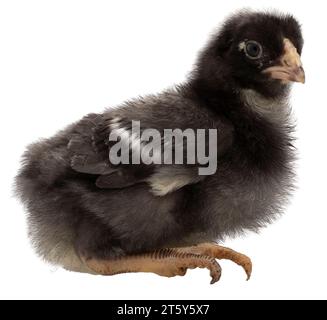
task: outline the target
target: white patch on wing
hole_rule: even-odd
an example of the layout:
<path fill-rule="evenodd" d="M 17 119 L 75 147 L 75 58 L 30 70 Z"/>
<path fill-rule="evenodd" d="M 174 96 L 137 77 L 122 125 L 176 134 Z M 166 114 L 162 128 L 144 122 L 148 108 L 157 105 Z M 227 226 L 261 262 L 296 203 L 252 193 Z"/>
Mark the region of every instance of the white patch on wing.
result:
<path fill-rule="evenodd" d="M 117 117 L 113 118 L 110 121 L 110 122 L 109 126 L 111 130 L 118 129 L 120 126 L 121 118 Z"/>
<path fill-rule="evenodd" d="M 197 170 L 195 172 L 188 168 L 182 167 L 180 168 L 167 166 L 161 168 L 149 178 L 148 177 L 147 181 L 151 187 L 151 191 L 154 195 L 159 196 L 163 196 L 169 193 L 179 189 L 187 185 L 196 183 L 203 179 L 203 176 L 197 175 Z"/>
<path fill-rule="evenodd" d="M 189 183 L 186 181 L 182 178 L 176 177 L 163 177 L 160 179 L 155 179 L 155 177 L 153 177 L 148 180 L 150 184 L 152 191 L 153 194 L 157 196 L 163 196 L 184 186 Z"/>
<path fill-rule="evenodd" d="M 109 121 L 113 124 L 121 122 L 121 118 L 117 117 L 113 118 Z"/>
<path fill-rule="evenodd" d="M 120 128 L 119 127 L 119 123 L 112 123 L 111 125 L 110 123 L 110 129 L 112 130 Z"/>

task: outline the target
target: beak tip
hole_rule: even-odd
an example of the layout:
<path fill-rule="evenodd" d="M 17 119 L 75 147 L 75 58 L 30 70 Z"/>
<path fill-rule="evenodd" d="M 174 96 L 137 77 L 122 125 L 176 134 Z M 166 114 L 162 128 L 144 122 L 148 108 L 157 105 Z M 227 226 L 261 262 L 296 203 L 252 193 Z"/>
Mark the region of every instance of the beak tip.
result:
<path fill-rule="evenodd" d="M 298 72 L 299 76 L 299 82 L 303 84 L 305 84 L 306 80 L 305 73 L 303 68 L 301 64 L 301 67 L 300 67 Z"/>
<path fill-rule="evenodd" d="M 303 68 L 299 76 L 298 77 L 297 81 L 303 84 L 305 84 L 306 80 L 305 74 L 303 70 Z"/>

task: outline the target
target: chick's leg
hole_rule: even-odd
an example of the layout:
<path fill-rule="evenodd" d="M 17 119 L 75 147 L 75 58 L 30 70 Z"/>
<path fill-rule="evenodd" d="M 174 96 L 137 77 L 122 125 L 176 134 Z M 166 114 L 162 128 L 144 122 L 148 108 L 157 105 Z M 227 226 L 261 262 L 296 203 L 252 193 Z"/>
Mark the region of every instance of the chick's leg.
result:
<path fill-rule="evenodd" d="M 219 245 L 215 243 L 203 243 L 195 246 L 179 248 L 184 251 L 184 252 L 208 256 L 217 259 L 225 259 L 230 260 L 239 265 L 242 266 L 247 276 L 247 280 L 249 280 L 252 272 L 252 263 L 250 258 L 245 255 L 228 248 Z"/>
<path fill-rule="evenodd" d="M 197 254 L 190 252 L 184 252 L 182 248 L 177 248 L 175 249 L 161 249 L 150 253 L 137 255 L 132 255 L 110 260 L 88 259 L 83 259 L 87 266 L 92 270 L 98 274 L 105 275 L 112 275 L 121 273 L 136 272 L 150 272 L 155 273 L 161 276 L 170 277 L 178 275 L 182 276 L 186 274 L 187 269 L 200 268 L 207 268 L 210 272 L 212 278 L 211 282 L 212 284 L 216 282 L 220 279 L 221 272 L 221 268 L 214 258 L 205 255 Z"/>

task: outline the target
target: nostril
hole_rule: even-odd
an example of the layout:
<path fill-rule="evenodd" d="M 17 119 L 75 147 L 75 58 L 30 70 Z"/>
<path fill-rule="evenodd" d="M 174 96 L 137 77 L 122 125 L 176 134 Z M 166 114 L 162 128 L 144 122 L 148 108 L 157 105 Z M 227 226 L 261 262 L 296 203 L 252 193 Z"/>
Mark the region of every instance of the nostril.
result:
<path fill-rule="evenodd" d="M 288 67 L 290 67 L 290 64 L 288 59 L 283 59 L 282 63 L 284 63 L 282 64 Z"/>

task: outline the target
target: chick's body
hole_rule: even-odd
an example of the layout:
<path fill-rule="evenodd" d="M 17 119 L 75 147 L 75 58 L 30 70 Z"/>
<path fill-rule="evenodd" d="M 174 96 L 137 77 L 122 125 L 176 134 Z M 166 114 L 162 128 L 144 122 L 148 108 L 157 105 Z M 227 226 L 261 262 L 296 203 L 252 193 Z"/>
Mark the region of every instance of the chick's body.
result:
<path fill-rule="evenodd" d="M 101 114 L 91 114 L 60 132 L 54 137 L 31 145 L 25 155 L 23 167 L 17 178 L 17 189 L 29 212 L 28 218 L 31 237 L 39 254 L 49 261 L 71 270 L 89 271 L 80 258 L 109 259 L 152 251 L 162 248 L 190 246 L 219 239 L 246 230 L 255 230 L 271 221 L 281 212 L 292 186 L 292 163 L 293 159 L 292 130 L 287 100 L 288 86 L 275 79 L 257 77 L 258 66 L 246 66 L 238 72 L 231 68 L 241 62 L 247 63 L 239 48 L 234 54 L 228 36 L 229 29 L 234 28 L 240 39 L 233 39 L 236 49 L 241 40 L 248 39 L 249 34 L 243 35 L 243 24 L 281 19 L 280 30 L 284 37 L 291 38 L 300 52 L 302 44 L 298 34 L 293 32 L 298 26 L 292 17 L 253 13 L 242 13 L 232 18 L 227 22 L 217 38 L 211 41 L 201 55 L 197 67 L 187 83 L 157 95 L 131 101 L 115 109 L 108 110 Z M 212 175 L 199 177 L 194 166 L 173 166 L 165 165 L 147 166 L 143 164 L 127 167 L 126 171 L 137 181 L 118 188 L 99 186 L 99 179 L 110 180 L 110 175 L 76 168 L 73 160 L 82 155 L 89 155 L 95 165 L 106 162 L 108 150 L 104 140 L 112 130 L 111 123 L 126 130 L 132 121 L 140 121 L 141 128 L 153 128 L 161 132 L 165 129 L 218 129 L 218 150 L 217 171 Z M 262 31 L 257 34 L 253 31 L 252 37 L 264 43 Z M 260 71 L 271 66 L 271 62 L 262 61 Z M 284 51 L 280 48 L 273 58 L 277 59 Z M 94 150 L 92 140 L 98 140 L 98 150 Z M 152 190 L 156 187 L 160 188 L 160 195 Z M 244 84 L 252 71 L 254 76 Z M 226 55 L 238 60 L 229 61 Z"/>

